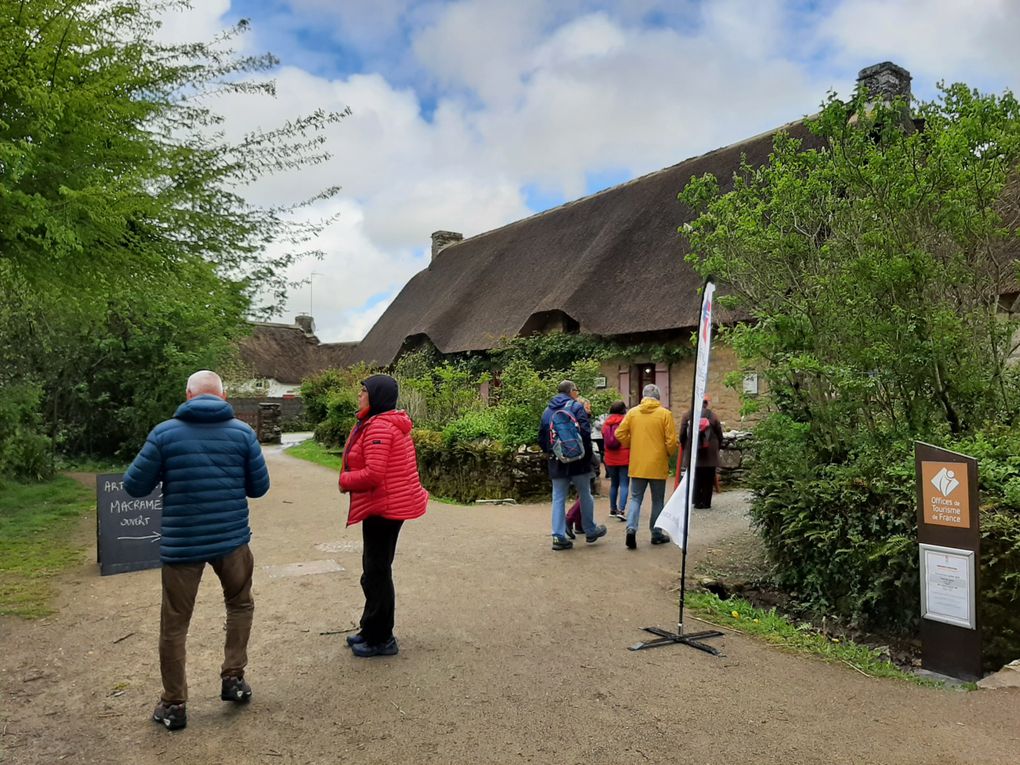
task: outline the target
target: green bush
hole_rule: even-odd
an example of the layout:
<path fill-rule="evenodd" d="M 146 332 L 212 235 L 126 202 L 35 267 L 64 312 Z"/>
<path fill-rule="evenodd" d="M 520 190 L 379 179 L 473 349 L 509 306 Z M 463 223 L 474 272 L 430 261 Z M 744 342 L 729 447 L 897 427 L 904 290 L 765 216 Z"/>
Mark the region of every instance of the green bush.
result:
<path fill-rule="evenodd" d="M 468 411 L 442 429 L 443 443 L 448 446 L 459 443 L 482 440 L 508 442 L 507 432 L 501 419 L 497 408 L 487 408 L 485 409 Z"/>
<path fill-rule="evenodd" d="M 308 378 L 302 382 L 302 397 L 304 401 L 306 420 L 313 426 L 314 436 L 317 441 L 328 447 L 341 447 L 355 423 L 358 407 L 358 398 L 362 380 L 374 373 L 371 369 L 362 364 L 344 369 L 330 369 Z"/>
<path fill-rule="evenodd" d="M 0 475 L 6 475 L 19 480 L 34 481 L 48 480 L 53 475 L 53 452 L 51 439 L 41 433 L 43 427 L 40 406 L 42 392 L 39 387 L 27 384 L 0 385 Z"/>
<path fill-rule="evenodd" d="M 446 446 L 480 441 L 493 441 L 512 448 L 536 444 L 540 419 L 561 380 L 574 380 L 582 395 L 591 401 L 593 418 L 606 412 L 618 395 L 613 389 L 595 389 L 595 381 L 600 375 L 599 363 L 592 359 L 575 360 L 566 370 L 547 370 L 540 372 L 526 359 L 518 356 L 510 357 L 492 385 L 488 406 L 480 395 L 480 387 L 490 376 L 464 361 L 442 361 L 433 349 L 424 348 L 403 355 L 392 372 L 399 385 L 398 407 L 406 410 L 418 430 L 438 432 Z M 317 441 L 330 446 L 340 445 L 355 421 L 357 395 L 361 381 L 372 372 L 366 368 L 327 370 L 304 381 L 302 389 L 307 419 L 314 425 Z"/>
<path fill-rule="evenodd" d="M 816 464 L 809 443 L 810 427 L 775 414 L 759 424 L 749 484 L 755 494 L 751 513 L 766 546 L 777 583 L 815 611 L 839 616 L 859 626 L 911 633 L 917 629 L 920 613 L 913 442 L 890 437 L 881 447 L 864 437 L 842 463 Z M 981 616 L 985 658 L 991 667 L 1020 654 L 1020 616 L 1015 605 L 1020 599 L 1020 436 L 1006 428 L 997 428 L 946 444 L 946 448 L 978 458 L 981 501 Z"/>
<path fill-rule="evenodd" d="M 400 392 L 398 405 L 406 411 L 417 426 L 430 429 L 442 430 L 467 413 L 478 411 L 484 407 L 479 392 L 481 384 L 488 379 L 487 375 L 474 372 L 465 363 L 441 362 L 434 359 L 430 351 L 423 349 L 404 355 L 394 368 L 394 376 L 398 381 Z"/>

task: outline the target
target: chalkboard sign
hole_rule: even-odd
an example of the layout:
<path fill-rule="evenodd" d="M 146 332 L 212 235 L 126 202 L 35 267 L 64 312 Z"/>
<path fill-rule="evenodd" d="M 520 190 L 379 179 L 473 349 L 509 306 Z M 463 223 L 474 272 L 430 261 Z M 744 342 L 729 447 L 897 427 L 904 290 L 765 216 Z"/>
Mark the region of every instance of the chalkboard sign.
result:
<path fill-rule="evenodd" d="M 148 496 L 141 498 L 133 498 L 123 489 L 123 474 L 99 474 L 97 478 L 97 555 L 101 576 L 160 567 L 160 554 L 161 522 L 163 502 L 161 484 Z"/>

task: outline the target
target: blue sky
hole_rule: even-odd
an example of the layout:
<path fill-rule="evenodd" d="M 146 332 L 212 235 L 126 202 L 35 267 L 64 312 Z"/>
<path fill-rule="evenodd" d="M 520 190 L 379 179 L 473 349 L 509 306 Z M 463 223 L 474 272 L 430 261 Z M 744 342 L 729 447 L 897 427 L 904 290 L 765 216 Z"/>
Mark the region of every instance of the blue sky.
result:
<path fill-rule="evenodd" d="M 333 160 L 298 177 L 275 178 L 250 191 L 259 202 L 286 202 L 317 188 L 340 183 L 343 194 L 312 212 L 341 215 L 317 242 L 327 257 L 296 266 L 291 276 L 300 280 L 315 271 L 315 317 L 321 340 L 359 340 L 407 280 L 427 264 L 430 233 L 443 228 L 470 236 L 813 113 L 829 89 L 848 94 L 860 68 L 889 59 L 912 71 L 915 97 L 934 98 L 937 80 L 962 81 L 986 91 L 1016 90 L 1020 76 L 1020 3 L 1007 0 L 837 0 L 782 2 L 778 0 L 373 0 L 202 0 L 189 12 L 168 17 L 164 32 L 169 40 L 208 36 L 244 17 L 252 24 L 243 44 L 249 52 L 272 51 L 281 61 L 276 99 L 225 100 L 222 111 L 237 130 L 276 125 L 304 111 L 350 107 L 353 113 L 329 138 Z M 280 319 L 307 309 L 310 296 L 307 287 L 296 289 Z"/>

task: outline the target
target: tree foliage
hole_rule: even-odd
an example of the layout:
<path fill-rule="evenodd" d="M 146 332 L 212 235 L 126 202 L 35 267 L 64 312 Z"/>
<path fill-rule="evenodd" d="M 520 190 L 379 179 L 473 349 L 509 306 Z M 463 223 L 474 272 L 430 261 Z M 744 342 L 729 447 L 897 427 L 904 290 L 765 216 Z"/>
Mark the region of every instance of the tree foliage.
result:
<path fill-rule="evenodd" d="M 866 93 L 845 104 L 831 97 L 810 127 L 822 147 L 807 149 L 801 141 L 780 133 L 769 161 L 761 167 L 743 166 L 726 194 L 711 175 L 691 181 L 680 197 L 703 214 L 685 231 L 693 246 L 690 260 L 703 274 L 716 274 L 730 298 L 751 320 L 731 333 L 735 349 L 764 373 L 772 391 L 769 402 L 798 421 L 811 423 L 814 442 L 837 458 L 846 448 L 845 435 L 862 429 L 920 436 L 965 432 L 996 416 L 1013 416 L 1018 408 L 1017 389 L 1008 365 L 1017 326 L 1015 314 L 1000 312 L 1000 297 L 1016 290 L 1017 229 L 1020 222 L 1020 106 L 1012 95 L 983 95 L 958 85 L 944 88 L 940 100 L 918 105 L 923 130 L 903 124 L 903 103 L 866 109 Z"/>
<path fill-rule="evenodd" d="M 257 293 L 272 308 L 287 288 L 285 270 L 325 222 L 294 223 L 296 208 L 336 192 L 327 188 L 292 206 L 258 206 L 244 198 L 245 187 L 273 173 L 296 171 L 325 159 L 324 135 L 347 114 L 314 111 L 273 129 L 256 129 L 234 140 L 213 105 L 222 94 L 273 94 L 274 84 L 264 76 L 277 63 L 272 56 L 240 56 L 231 49 L 245 22 L 213 41 L 175 46 L 156 42 L 159 13 L 187 3 L 140 0 L 21 0 L 0 4 L 0 340 L 0 388 L 20 379 L 35 382 L 44 390 L 42 408 L 50 435 L 66 449 L 107 451 L 136 448 L 139 434 L 171 412 L 190 370 L 215 364 L 243 328 Z"/>
<path fill-rule="evenodd" d="M 918 620 L 916 532 L 911 441 L 919 438 L 982 457 L 982 510 L 984 606 L 988 658 L 1000 658 L 1020 647 L 1020 624 L 1011 608 L 1020 592 L 1014 566 L 1020 552 L 1015 426 L 1020 405 L 1014 356 L 1018 325 L 1011 298 L 1017 291 L 1016 259 L 1020 252 L 1020 106 L 1012 94 L 986 95 L 952 84 L 934 102 L 917 104 L 916 121 L 905 121 L 907 104 L 871 105 L 863 92 L 846 104 L 831 98 L 808 124 L 816 140 L 811 144 L 780 133 L 768 162 L 759 168 L 745 164 L 727 187 L 710 175 L 690 182 L 680 197 L 702 214 L 685 231 L 693 246 L 689 261 L 704 274 L 715 274 L 728 301 L 749 319 L 729 332 L 734 348 L 768 381 L 750 483 L 756 494 L 752 512 L 776 569 L 777 580 L 808 604 L 863 624 L 912 628 Z"/>

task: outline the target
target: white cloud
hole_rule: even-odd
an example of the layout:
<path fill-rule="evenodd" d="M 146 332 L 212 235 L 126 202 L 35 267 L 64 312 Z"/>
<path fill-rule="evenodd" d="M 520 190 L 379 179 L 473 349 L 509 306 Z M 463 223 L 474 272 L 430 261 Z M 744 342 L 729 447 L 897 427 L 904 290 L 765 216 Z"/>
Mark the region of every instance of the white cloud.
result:
<path fill-rule="evenodd" d="M 159 41 L 165 44 L 176 44 L 210 40 L 223 29 L 222 18 L 230 9 L 232 0 L 202 0 L 184 12 L 170 9 L 158 16 L 161 26 L 156 36 Z"/>
<path fill-rule="evenodd" d="M 360 70 L 324 77 L 302 69 L 287 58 L 277 74 L 277 97 L 227 97 L 216 104 L 228 117 L 226 132 L 236 137 L 257 126 L 270 128 L 317 108 L 354 112 L 330 133 L 327 147 L 334 158 L 300 173 L 265 179 L 248 191 L 252 199 L 266 203 L 291 202 L 332 184 L 344 187 L 339 199 L 314 206 L 312 214 L 342 213 L 316 244 L 328 253 L 324 260 L 295 267 L 296 280 L 315 272 L 315 310 L 319 336 L 326 341 L 359 339 L 409 277 L 427 264 L 430 232 L 446 228 L 472 235 L 528 215 L 523 190 L 530 185 L 571 198 L 584 194 L 592 175 L 613 172 L 633 176 L 736 141 L 813 112 L 831 87 L 848 94 L 859 68 L 890 58 L 914 72 L 916 89 L 939 78 L 1015 82 L 1020 76 L 1020 56 L 1013 45 L 1020 27 L 1020 5 L 1004 0 L 985 0 L 964 6 L 952 0 L 844 0 L 818 9 L 774 0 L 699 3 L 674 0 L 518 0 L 460 0 L 454 2 L 290 0 L 265 17 L 253 17 L 253 48 L 290 52 L 318 71 L 331 71 L 329 50 L 306 51 L 298 32 L 309 29 L 337 40 Z M 228 11 L 244 12 L 243 1 L 211 0 L 169 25 L 163 33 L 210 37 Z M 302 287 L 284 309 L 284 318 L 309 309 L 309 290 Z"/>
<path fill-rule="evenodd" d="M 327 228 L 316 243 L 326 253 L 321 260 L 306 259 L 293 267 L 291 277 L 296 281 L 312 279 L 311 284 L 296 288 L 291 294 L 284 316 L 288 320 L 298 313 L 313 311 L 319 338 L 327 342 L 360 339 L 364 334 L 354 334 L 362 329 L 368 315 L 381 315 L 382 309 L 364 308 L 368 301 L 377 301 L 380 295 L 393 295 L 419 270 L 428 263 L 423 247 L 415 249 L 393 247 L 382 249 L 369 239 L 365 232 L 363 207 L 350 200 L 336 200 L 316 206 L 314 212 L 325 217 L 339 212 L 339 218 Z"/>
<path fill-rule="evenodd" d="M 1012 0 L 979 0 L 965 4 L 954 0 L 846 0 L 837 6 L 821 27 L 820 36 L 827 41 L 838 60 L 858 68 L 884 60 L 892 60 L 908 69 L 924 91 L 930 92 L 936 80 L 963 81 L 976 86 L 979 79 L 987 81 L 990 87 L 1017 87 L 1020 76 L 1020 57 L 1016 41 L 1020 38 L 1020 4 Z"/>

